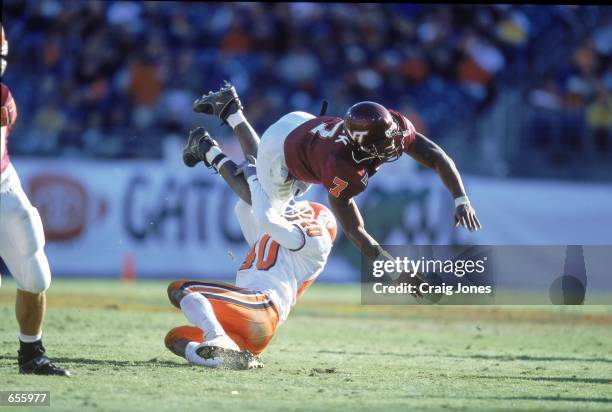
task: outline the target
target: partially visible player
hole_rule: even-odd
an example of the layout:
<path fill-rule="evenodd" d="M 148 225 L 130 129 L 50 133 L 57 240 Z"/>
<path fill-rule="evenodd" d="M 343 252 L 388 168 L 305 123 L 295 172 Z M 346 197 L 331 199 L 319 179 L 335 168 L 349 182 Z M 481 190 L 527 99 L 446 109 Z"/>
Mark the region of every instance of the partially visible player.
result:
<path fill-rule="evenodd" d="M 215 116 L 231 126 L 244 150 L 248 150 L 252 156 L 257 158 L 257 175 L 272 204 L 280 210 L 293 198 L 304 193 L 311 184 L 322 184 L 327 190 L 331 208 L 346 234 L 362 253 L 372 260 L 392 258 L 366 230 L 354 198 L 366 188 L 370 179 L 384 163 L 397 160 L 405 153 L 422 164 L 436 171 L 455 201 L 455 227 L 462 226 L 472 231 L 482 228 L 466 194 L 461 177 L 453 161 L 440 147 L 417 131 L 405 116 L 374 102 L 361 102 L 350 107 L 344 118 L 329 116 L 316 116 L 303 112 L 288 113 L 267 129 L 260 140 L 242 112 L 243 107 L 234 87 L 227 82 L 220 90 L 203 96 L 194 102 L 194 111 Z"/>
<path fill-rule="evenodd" d="M 261 354 L 274 335 L 277 327 L 285 321 L 297 300 L 316 279 L 324 268 L 336 234 L 336 223 L 333 214 L 323 205 L 306 201 L 291 203 L 283 214 L 272 207 L 257 178 L 255 168 L 250 164 L 239 175 L 237 165 L 223 154 L 214 140 L 201 127 L 191 132 L 184 154 L 185 163 L 192 167 L 200 161 L 219 172 L 241 199 L 236 203 L 235 212 L 243 234 L 251 249 L 237 272 L 235 285 L 213 281 L 183 280 L 172 282 L 168 288 L 168 296 L 173 305 L 180 309 L 194 326 L 182 326 L 171 330 L 166 336 L 165 344 L 172 352 L 194 364 L 210 367 L 248 368 L 262 366 L 254 355 Z M 250 204 L 263 211 L 267 218 L 261 224 Z"/>
<path fill-rule="evenodd" d="M 43 249 L 45 241 L 41 219 L 36 208 L 32 206 L 23 190 L 18 176 L 10 161 L 8 149 L 8 139 L 17 118 L 17 108 L 9 89 L 2 82 L 1 89 L 0 185 L 0 255 L 17 283 L 16 308 L 16 315 L 20 330 L 19 340 L 20 346 L 18 353 L 19 373 L 27 374 L 71 376 L 68 371 L 52 364 L 46 355 L 42 340 L 42 328 L 46 307 L 46 297 L 45 292 L 52 281 L 48 262 Z M 0 23 L 2 40 L 1 57 L 1 75 L 5 74 L 8 45 L 3 28 Z"/>

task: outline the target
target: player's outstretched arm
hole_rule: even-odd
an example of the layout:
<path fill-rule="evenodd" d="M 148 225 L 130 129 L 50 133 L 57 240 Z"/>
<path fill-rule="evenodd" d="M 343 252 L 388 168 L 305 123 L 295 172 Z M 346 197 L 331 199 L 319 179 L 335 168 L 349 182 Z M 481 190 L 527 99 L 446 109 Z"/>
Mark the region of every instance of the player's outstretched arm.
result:
<path fill-rule="evenodd" d="M 291 223 L 280 213 L 273 207 L 268 197 L 262 188 L 257 178 L 255 165 L 250 162 L 254 162 L 254 157 L 249 157 L 246 164 L 239 168 L 233 161 L 229 160 L 225 161 L 218 169 L 219 173 L 230 186 L 240 197 L 245 202 L 250 205 L 256 222 L 260 229 L 264 232 L 270 235 L 271 238 L 282 246 L 287 248 L 293 251 L 301 249 L 304 245 L 305 239 L 303 232 L 295 225 Z M 245 227 L 242 223 L 240 227 Z"/>
<path fill-rule="evenodd" d="M 407 152 L 410 156 L 423 165 L 435 170 L 455 200 L 455 227 L 462 226 L 471 231 L 479 230 L 481 226 L 474 209 L 471 205 L 467 197 L 462 180 L 453 160 L 445 153 L 443 149 L 420 133 L 416 133 L 415 139 L 408 149 Z"/>
<path fill-rule="evenodd" d="M 384 251 L 376 241 L 366 230 L 362 216 L 353 198 L 346 199 L 334 197 L 330 194 L 328 197 L 330 205 L 334 214 L 339 221 L 346 235 L 361 252 L 370 259 L 375 260 Z"/>
<path fill-rule="evenodd" d="M 258 181 L 254 165 L 251 165 L 244 169 L 244 173 L 250 188 L 253 214 L 261 230 L 270 235 L 271 238 L 282 246 L 292 251 L 300 250 L 304 245 L 306 240 L 303 232 L 297 225 L 290 222 L 277 210 L 273 206 L 269 198 Z"/>
<path fill-rule="evenodd" d="M 393 260 L 393 256 L 383 249 L 373 237 L 366 231 L 363 219 L 359 210 L 353 198 L 345 199 L 335 197 L 330 194 L 328 197 L 333 212 L 335 216 L 340 222 L 345 234 L 361 252 L 365 256 L 372 260 Z M 391 279 L 399 281 L 403 275 L 407 282 L 413 283 L 418 286 L 423 280 L 421 273 L 411 274 L 398 272 L 390 275 Z M 422 297 L 421 292 L 415 292 L 415 296 Z"/>

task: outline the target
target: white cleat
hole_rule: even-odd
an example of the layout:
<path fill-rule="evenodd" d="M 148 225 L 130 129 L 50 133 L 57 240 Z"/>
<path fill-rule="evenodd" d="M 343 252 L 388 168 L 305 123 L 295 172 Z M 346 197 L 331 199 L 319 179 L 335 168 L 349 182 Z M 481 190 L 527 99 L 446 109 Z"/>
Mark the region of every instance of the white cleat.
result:
<path fill-rule="evenodd" d="M 232 339 L 224 335 L 202 343 L 195 345 L 190 349 L 191 353 L 192 363 L 211 368 L 219 368 L 223 367 L 231 369 L 247 369 L 262 368 L 263 366 L 259 359 L 247 351 L 242 351 Z"/>

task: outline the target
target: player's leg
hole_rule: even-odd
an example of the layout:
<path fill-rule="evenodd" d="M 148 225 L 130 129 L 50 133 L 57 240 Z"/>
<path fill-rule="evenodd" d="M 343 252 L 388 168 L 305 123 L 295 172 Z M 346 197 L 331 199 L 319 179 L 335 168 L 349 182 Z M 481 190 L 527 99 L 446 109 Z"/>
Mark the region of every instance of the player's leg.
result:
<path fill-rule="evenodd" d="M 223 153 L 216 142 L 205 129 L 200 126 L 190 131 L 187 142 L 183 150 L 183 160 L 186 166 L 191 167 L 196 166 L 199 162 L 203 162 L 206 167 L 215 169 L 219 173 L 234 192 L 243 200 L 250 205 L 251 201 L 251 195 L 249 186 L 243 173 L 239 173 L 238 166 Z"/>
<path fill-rule="evenodd" d="M 218 92 L 210 92 L 195 101 L 193 107 L 194 111 L 201 113 L 213 115 L 218 117 L 229 125 L 233 129 L 234 133 L 238 138 L 245 158 L 252 157 L 257 157 L 258 146 L 260 141 L 259 137 L 242 112 L 243 107 L 235 89 L 227 80 Z"/>
<path fill-rule="evenodd" d="M 171 302 L 180 309 L 189 321 L 203 331 L 204 341 L 235 351 L 240 351 L 240 347 L 228 336 L 225 330 L 219 321 L 210 302 L 205 296 L 198 292 L 192 290 L 188 287 L 184 285 L 189 282 L 181 281 L 170 283 L 168 290 L 168 295 Z"/>
<path fill-rule="evenodd" d="M 256 354 L 261 353 L 273 337 L 278 321 L 278 315 L 268 297 L 260 292 L 252 291 L 221 282 L 197 281 L 176 281 L 169 285 L 168 294 L 170 301 L 177 307 L 184 309 L 183 301 L 188 296 L 199 295 L 206 299 L 212 308 L 213 314 L 229 337 L 238 345 L 241 350 Z M 211 317 L 210 313 L 205 310 L 192 316 L 196 317 Z M 210 350 L 207 346 L 215 346 L 205 344 L 196 349 L 201 351 Z M 204 331 L 204 343 L 208 340 Z M 204 327 L 210 327 L 204 323 L 200 323 Z"/>
<path fill-rule="evenodd" d="M 286 207 L 291 199 L 302 194 L 308 189 L 309 185 L 291 178 L 286 164 L 284 150 L 285 140 L 292 131 L 303 123 L 313 118 L 313 115 L 303 112 L 291 112 L 282 117 L 264 132 L 258 149 L 257 168 L 257 177 L 263 189 L 268 196 L 272 204 L 280 213 L 284 213 Z"/>
<path fill-rule="evenodd" d="M 0 219 L 2 223 L 0 233 L 0 253 L 17 284 L 16 307 L 16 316 L 20 330 L 20 346 L 18 360 L 20 372 L 24 373 L 68 376 L 69 372 L 51 364 L 45 353 L 42 341 L 42 329 L 46 308 L 46 297 L 45 292 L 50 285 L 51 277 L 48 262 L 43 250 L 44 244 L 44 237 L 41 220 L 36 209 L 32 207 L 22 190 L 18 179 L 14 177 L 9 185 L 0 194 Z"/>
<path fill-rule="evenodd" d="M 15 306 L 16 312 L 16 317 L 20 328 L 21 340 L 26 340 L 36 337 L 35 341 L 41 338 L 43 321 L 45 316 L 46 308 L 46 296 L 45 292 L 37 293 L 32 293 L 24 290 L 18 289 L 16 295 L 16 302 Z"/>
<path fill-rule="evenodd" d="M 176 355 L 185 359 L 191 363 L 197 365 L 214 368 L 224 366 L 236 369 L 250 369 L 263 367 L 263 363 L 260 362 L 258 358 L 247 352 L 238 352 L 234 357 L 234 361 L 230 365 L 219 362 L 216 358 L 215 354 L 210 354 L 207 356 L 200 356 L 197 351 L 203 349 L 203 332 L 198 327 L 185 325 L 174 328 L 168 332 L 165 338 L 165 346 Z"/>
<path fill-rule="evenodd" d="M 164 342 L 166 347 L 177 356 L 187 359 L 191 363 L 203 366 L 207 366 L 205 360 L 196 355 L 195 351 L 195 347 L 204 342 L 203 331 L 197 327 L 193 326 L 179 326 L 169 331 L 166 336 Z"/>

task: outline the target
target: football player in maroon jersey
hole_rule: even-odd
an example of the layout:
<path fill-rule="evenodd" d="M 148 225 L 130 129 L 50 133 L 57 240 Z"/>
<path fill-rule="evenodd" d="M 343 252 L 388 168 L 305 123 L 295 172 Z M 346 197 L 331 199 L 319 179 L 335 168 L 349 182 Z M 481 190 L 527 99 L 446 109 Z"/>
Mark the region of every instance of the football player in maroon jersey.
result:
<path fill-rule="evenodd" d="M 41 220 L 36 208 L 32 206 L 23 190 L 18 176 L 10 160 L 7 142 L 17 118 L 17 108 L 9 89 L 2 82 L 1 91 L 0 181 L 0 255 L 17 283 L 16 315 L 20 330 L 19 338 L 20 346 L 18 354 L 19 373 L 28 374 L 70 376 L 69 371 L 52 364 L 46 354 L 42 342 L 42 327 L 46 309 L 46 291 L 51 281 L 51 275 L 44 249 L 45 239 Z M 5 74 L 8 44 L 1 24 L 1 75 Z"/>
<path fill-rule="evenodd" d="M 368 181 L 384 163 L 396 160 L 406 153 L 420 163 L 436 171 L 455 200 L 455 227 L 462 226 L 471 231 L 480 229 L 481 225 L 467 196 L 459 173 L 452 159 L 436 144 L 415 130 L 410 121 L 399 112 L 387 109 L 379 104 L 367 101 L 358 103 L 350 107 L 344 118 L 328 116 L 316 116 L 303 112 L 293 112 L 284 116 L 266 130 L 260 139 L 243 114 L 242 105 L 234 87 L 227 82 L 219 91 L 206 94 L 194 102 L 194 111 L 215 116 L 231 126 L 239 140 L 245 155 L 256 158 L 256 170 L 257 176 L 272 205 L 281 213 L 291 199 L 304 193 L 311 184 L 321 184 L 326 187 L 331 208 L 347 235 L 363 254 L 373 260 L 392 258 L 365 229 L 363 219 L 353 198 L 367 187 Z M 202 159 L 208 166 L 223 155 L 219 149 L 209 150 L 210 146 L 204 144 L 201 150 L 192 149 L 190 166 Z M 264 221 L 267 217 L 263 213 L 256 217 Z"/>

